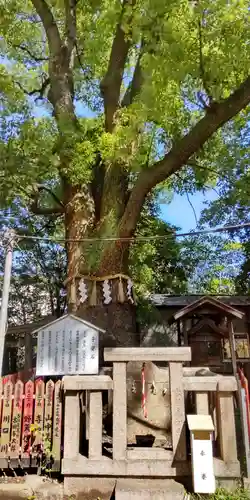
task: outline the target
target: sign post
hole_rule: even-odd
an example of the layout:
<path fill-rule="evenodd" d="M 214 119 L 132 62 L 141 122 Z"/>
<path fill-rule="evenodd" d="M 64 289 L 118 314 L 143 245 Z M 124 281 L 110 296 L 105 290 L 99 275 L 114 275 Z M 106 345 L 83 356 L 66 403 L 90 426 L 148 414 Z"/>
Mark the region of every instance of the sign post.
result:
<path fill-rule="evenodd" d="M 12 230 L 7 230 L 4 236 L 4 242 L 6 242 L 6 250 L 5 265 L 3 281 L 2 296 L 0 315 L 0 375 L 2 375 L 4 350 L 5 340 L 6 327 L 8 314 L 8 308 L 9 294 L 11 274 L 12 265 L 13 251 L 15 239 L 15 232 Z"/>
<path fill-rule="evenodd" d="M 192 471 L 194 492 L 199 493 L 214 494 L 216 487 L 213 463 L 212 436 L 214 430 L 214 426 L 210 415 L 187 415 L 187 420 L 190 433 L 191 445 L 191 449 Z"/>

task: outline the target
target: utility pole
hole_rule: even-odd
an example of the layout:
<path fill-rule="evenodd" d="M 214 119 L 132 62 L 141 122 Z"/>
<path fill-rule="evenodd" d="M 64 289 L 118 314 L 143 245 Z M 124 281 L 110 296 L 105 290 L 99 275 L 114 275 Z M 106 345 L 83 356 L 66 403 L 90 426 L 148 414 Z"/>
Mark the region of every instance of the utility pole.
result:
<path fill-rule="evenodd" d="M 5 248 L 5 267 L 4 272 L 2 294 L 2 298 L 0 314 L 0 375 L 2 375 L 3 365 L 3 361 L 5 341 L 6 328 L 7 324 L 8 312 L 8 307 L 9 295 L 12 264 L 13 252 L 14 244 L 16 236 L 14 230 L 7 230 L 3 238 L 3 245 Z"/>

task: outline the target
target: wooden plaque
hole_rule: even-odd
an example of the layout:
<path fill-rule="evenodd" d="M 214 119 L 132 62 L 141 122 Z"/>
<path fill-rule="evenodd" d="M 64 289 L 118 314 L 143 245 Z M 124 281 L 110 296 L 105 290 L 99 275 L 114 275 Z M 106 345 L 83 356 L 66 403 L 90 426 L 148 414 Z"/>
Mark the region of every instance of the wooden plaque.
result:
<path fill-rule="evenodd" d="M 53 429 L 53 446 L 52 451 L 53 457 L 55 461 L 56 462 L 60 461 L 61 453 L 61 445 L 62 423 L 62 409 L 61 386 L 61 382 L 62 381 L 58 380 L 55 385 L 54 400 L 54 406 Z"/>
<path fill-rule="evenodd" d="M 32 423 L 33 413 L 33 401 L 34 385 L 33 381 L 29 380 L 25 385 L 25 392 L 24 407 L 23 418 L 22 441 L 22 454 L 26 457 L 30 455 L 31 447 L 31 431 L 30 427 Z"/>
<path fill-rule="evenodd" d="M 1 437 L 1 425 L 2 419 L 3 403 L 3 390 L 4 386 L 3 383 L 3 379 L 4 378 L 0 377 L 0 439 Z"/>
<path fill-rule="evenodd" d="M 42 441 L 42 434 L 44 423 L 44 401 L 45 385 L 42 379 L 38 379 L 35 383 L 35 401 L 34 422 L 35 426 L 37 426 L 35 444 L 37 445 L 41 443 Z"/>
<path fill-rule="evenodd" d="M 2 414 L 1 433 L 0 455 L 3 457 L 7 457 L 8 456 L 10 441 L 11 422 L 12 412 L 12 406 L 13 402 L 12 398 L 13 390 L 13 384 L 10 380 L 5 384 L 4 389 L 3 410 Z"/>
<path fill-rule="evenodd" d="M 53 407 L 54 386 L 54 382 L 52 380 L 49 380 L 46 385 L 45 398 L 45 403 L 44 424 L 44 440 L 51 445 L 52 439 L 52 429 Z"/>
<path fill-rule="evenodd" d="M 15 383 L 14 396 L 13 412 L 12 423 L 11 438 L 10 449 L 10 456 L 13 458 L 18 458 L 20 453 L 21 432 L 22 430 L 22 418 L 23 396 L 23 392 L 24 386 L 23 382 L 20 380 Z"/>

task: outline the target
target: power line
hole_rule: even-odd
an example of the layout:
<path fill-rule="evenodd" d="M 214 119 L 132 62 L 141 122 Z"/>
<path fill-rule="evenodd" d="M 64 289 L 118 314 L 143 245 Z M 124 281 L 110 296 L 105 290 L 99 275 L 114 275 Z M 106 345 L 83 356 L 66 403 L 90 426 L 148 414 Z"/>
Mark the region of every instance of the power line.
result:
<path fill-rule="evenodd" d="M 177 233 L 173 231 L 169 230 L 169 234 L 163 235 L 146 236 L 124 237 L 125 238 L 119 237 L 90 237 L 75 239 L 69 239 L 52 237 L 48 237 L 27 235 L 20 235 L 16 234 L 16 238 L 19 242 L 24 239 L 31 240 L 57 243 L 92 242 L 108 241 L 113 242 L 119 241 L 130 242 L 144 241 L 163 240 L 168 239 L 173 237 L 173 236 L 177 238 L 182 237 L 203 235 L 216 233 L 227 232 L 231 232 L 242 229 L 246 228 L 250 228 L 250 222 L 245 223 L 233 225 L 228 225 L 212 229 L 206 229 L 198 231 L 192 231 L 184 233 Z M 0 238 L 3 238 L 4 233 L 0 233 Z"/>

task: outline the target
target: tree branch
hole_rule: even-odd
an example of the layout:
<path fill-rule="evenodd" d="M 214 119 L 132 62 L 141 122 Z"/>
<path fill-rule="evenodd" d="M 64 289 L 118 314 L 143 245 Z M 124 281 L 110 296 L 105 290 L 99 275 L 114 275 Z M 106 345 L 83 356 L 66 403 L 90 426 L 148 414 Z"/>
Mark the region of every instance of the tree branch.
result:
<path fill-rule="evenodd" d="M 32 0 L 32 3 L 43 24 L 47 36 L 50 52 L 52 55 L 56 55 L 61 50 L 62 43 L 59 31 L 56 22 L 52 13 L 46 1 L 47 0 Z"/>
<path fill-rule="evenodd" d="M 56 203 L 62 207 L 64 207 L 64 205 L 54 192 L 51 189 L 44 185 L 40 184 L 39 184 L 37 185 L 36 186 L 36 190 L 40 193 L 41 191 L 45 191 L 53 198 Z"/>
<path fill-rule="evenodd" d="M 30 205 L 30 209 L 34 214 L 41 215 L 60 215 L 64 213 L 65 212 L 65 208 L 63 204 L 52 190 L 46 186 L 38 184 L 34 188 L 34 192 L 32 196 L 32 201 Z M 53 198 L 57 205 L 58 206 L 50 207 L 43 207 L 39 206 L 39 199 L 40 193 L 41 191 L 45 191 Z"/>
<path fill-rule="evenodd" d="M 194 206 L 191 201 L 189 195 L 189 194 L 187 190 L 185 190 L 186 197 L 189 204 L 193 212 L 196 224 L 197 227 L 198 223 L 198 220 L 196 212 Z M 183 180 L 180 174 L 178 173 L 180 172 L 175 172 L 174 175 L 178 177 L 181 181 Z"/>
<path fill-rule="evenodd" d="M 30 205 L 29 207 L 33 214 L 38 215 L 55 215 L 59 216 L 63 214 L 65 212 L 59 207 L 40 207 L 38 203 L 38 200 L 34 200 Z"/>
<path fill-rule="evenodd" d="M 65 12 L 65 28 L 66 42 L 68 49 L 70 56 L 76 44 L 76 0 L 64 0 Z"/>
<path fill-rule="evenodd" d="M 202 165 L 199 165 L 196 161 L 190 160 L 192 161 L 188 161 L 188 166 L 192 167 L 194 169 L 203 170 L 207 172 L 210 172 L 216 174 L 216 176 L 221 178 L 228 179 L 228 175 L 211 167 L 209 167 L 209 168 Z"/>
<path fill-rule="evenodd" d="M 186 194 L 185 192 L 187 199 L 187 200 L 193 212 L 196 224 L 197 227 L 198 223 L 198 220 L 195 209 L 190 199 L 188 192 L 186 190 Z"/>
<path fill-rule="evenodd" d="M 141 64 L 141 59 L 143 54 L 142 47 L 141 48 L 140 53 L 136 64 L 132 80 L 126 91 L 121 104 L 123 108 L 124 107 L 129 106 L 133 101 L 134 99 L 139 93 L 141 89 L 143 81 L 143 78 Z"/>
<path fill-rule="evenodd" d="M 122 10 L 114 38 L 109 62 L 107 72 L 100 85 L 100 89 L 104 100 L 105 120 L 106 131 L 112 132 L 114 125 L 114 115 L 118 108 L 119 103 L 121 86 L 126 62 L 131 44 L 131 41 L 125 33 L 122 27 L 122 22 L 126 8 L 131 2 L 130 0 L 123 0 Z M 132 0 L 132 6 L 135 4 L 135 0 Z M 132 15 L 128 22 L 131 23 L 132 19 Z"/>
<path fill-rule="evenodd" d="M 203 87 L 207 95 L 208 100 L 208 104 L 205 102 L 201 93 L 198 93 L 198 97 L 202 105 L 205 109 L 213 103 L 213 100 L 208 87 L 206 79 L 206 74 L 204 64 L 203 53 L 203 49 L 202 28 L 202 24 L 204 16 L 204 12 L 202 15 L 202 19 L 198 19 L 198 26 L 199 46 L 199 54 L 200 72 L 200 76 L 202 81 Z"/>
<path fill-rule="evenodd" d="M 44 98 L 44 94 L 46 89 L 50 83 L 50 81 L 49 77 L 45 77 L 44 81 L 42 82 L 41 87 L 37 89 L 33 89 L 32 91 L 28 91 L 24 88 L 20 82 L 16 81 L 13 83 L 16 83 L 23 92 L 27 95 L 32 96 L 36 94 L 40 94 L 39 95 L 36 99 L 37 100 L 42 99 Z"/>
<path fill-rule="evenodd" d="M 198 151 L 204 144 L 216 131 L 237 114 L 250 103 L 250 75 L 240 86 L 240 87 L 227 98 L 219 103 L 214 103 L 207 111 L 204 117 L 181 139 L 174 145 L 169 153 L 161 160 L 152 166 L 141 171 L 132 190 L 123 216 L 120 225 L 120 237 L 129 237 L 133 234 L 137 224 L 142 206 L 147 195 L 154 187 L 179 170 L 186 164 L 191 156 Z"/>
<path fill-rule="evenodd" d="M 25 52 L 36 62 L 48 61 L 50 59 L 47 57 L 38 57 L 29 50 L 29 48 L 23 45 L 18 45 L 14 44 L 13 46 L 14 48 L 22 50 L 24 52 Z"/>

